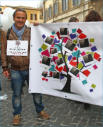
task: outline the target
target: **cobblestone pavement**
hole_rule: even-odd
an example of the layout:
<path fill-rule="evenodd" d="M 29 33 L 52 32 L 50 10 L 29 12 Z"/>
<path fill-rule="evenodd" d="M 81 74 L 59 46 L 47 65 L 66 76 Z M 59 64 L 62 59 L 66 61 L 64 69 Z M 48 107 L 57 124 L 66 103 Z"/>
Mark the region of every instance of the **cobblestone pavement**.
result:
<path fill-rule="evenodd" d="M 102 127 L 103 125 L 103 111 L 102 107 L 93 105 L 90 106 L 92 107 L 88 110 L 84 110 L 83 104 L 82 103 L 78 103 L 74 101 L 56 97 L 45 95 L 43 95 L 43 101 L 45 105 L 45 111 L 49 113 L 50 115 L 50 120 L 43 120 L 39 118 L 38 117 L 36 113 L 35 108 L 33 104 L 32 97 L 28 92 L 27 86 L 26 85 L 23 89 L 24 93 L 22 96 L 23 108 L 22 115 L 22 119 L 21 126 L 19 127 Z M 3 78 L 5 77 L 1 77 L 2 83 L 2 90 L 1 94 L 3 95 L 5 93 L 8 95 L 8 99 L 4 101 L 0 101 L 0 127 L 12 127 L 12 117 L 13 119 L 12 112 L 13 112 L 11 102 L 11 98 L 12 92 L 10 86 L 10 81 L 5 79 Z"/>

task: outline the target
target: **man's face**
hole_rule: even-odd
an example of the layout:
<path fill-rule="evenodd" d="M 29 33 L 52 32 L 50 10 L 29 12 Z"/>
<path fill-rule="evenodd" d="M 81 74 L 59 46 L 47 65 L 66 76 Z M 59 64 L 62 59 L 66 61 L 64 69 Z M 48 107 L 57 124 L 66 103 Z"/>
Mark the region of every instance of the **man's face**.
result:
<path fill-rule="evenodd" d="M 15 26 L 17 29 L 21 29 L 25 24 L 26 20 L 26 16 L 25 12 L 19 11 L 17 11 L 14 18 Z"/>

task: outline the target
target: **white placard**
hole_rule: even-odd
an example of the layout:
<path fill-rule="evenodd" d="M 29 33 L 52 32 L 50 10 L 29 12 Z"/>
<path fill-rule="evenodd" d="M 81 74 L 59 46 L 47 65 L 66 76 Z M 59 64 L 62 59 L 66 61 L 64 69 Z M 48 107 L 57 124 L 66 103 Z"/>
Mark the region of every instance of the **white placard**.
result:
<path fill-rule="evenodd" d="M 28 41 L 26 40 L 23 41 L 19 40 L 7 40 L 7 55 L 10 56 L 27 56 L 28 54 Z"/>

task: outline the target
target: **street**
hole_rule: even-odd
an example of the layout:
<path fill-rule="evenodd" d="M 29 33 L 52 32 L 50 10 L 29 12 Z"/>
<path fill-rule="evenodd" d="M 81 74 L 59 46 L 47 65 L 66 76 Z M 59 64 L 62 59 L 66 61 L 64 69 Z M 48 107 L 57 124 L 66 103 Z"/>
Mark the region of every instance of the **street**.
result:
<path fill-rule="evenodd" d="M 93 105 L 91 105 L 90 109 L 86 110 L 84 110 L 84 106 L 83 103 L 78 103 L 75 101 L 65 99 L 52 96 L 44 95 L 43 96 L 43 100 L 45 107 L 45 111 L 49 113 L 50 117 L 50 120 L 44 120 L 39 118 L 36 113 L 35 108 L 33 104 L 32 97 L 29 93 L 28 95 L 28 86 L 26 85 L 23 89 L 22 102 L 23 102 L 22 106 L 23 108 L 22 115 L 22 119 L 21 126 L 24 127 L 31 127 L 35 126 L 40 127 L 78 127 L 102 127 L 103 125 L 103 108 L 99 106 Z M 12 91 L 10 85 L 10 80 L 5 79 L 2 75 L 1 77 L 2 83 L 2 91 L 1 93 L 2 95 L 6 93 L 8 95 L 8 99 L 3 101 L 0 101 L 0 127 L 12 127 L 12 117 L 13 119 L 12 112 L 13 112 L 12 108 L 11 99 L 12 95 Z"/>

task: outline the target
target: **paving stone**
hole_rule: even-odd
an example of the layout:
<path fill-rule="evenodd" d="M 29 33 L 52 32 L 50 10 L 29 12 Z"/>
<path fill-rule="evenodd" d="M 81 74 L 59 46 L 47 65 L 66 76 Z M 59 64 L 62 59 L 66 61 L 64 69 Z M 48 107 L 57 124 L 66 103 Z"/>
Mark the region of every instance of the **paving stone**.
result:
<path fill-rule="evenodd" d="M 103 125 L 103 107 L 94 105 L 91 105 L 90 109 L 88 110 L 84 110 L 84 105 L 83 103 L 79 103 L 75 101 L 65 99 L 48 95 L 43 95 L 43 102 L 45 106 L 45 111 L 49 113 L 51 118 L 49 119 L 51 120 L 45 120 L 38 118 L 38 116 L 35 110 L 35 108 L 33 104 L 32 95 L 28 94 L 28 86 L 26 86 L 23 88 L 22 103 L 22 108 L 23 106 L 22 115 L 22 119 L 21 126 L 18 127 L 102 127 Z M 11 98 L 12 100 L 12 92 L 10 82 L 11 81 L 6 79 L 2 76 L 0 76 L 2 81 L 2 90 L 1 94 L 7 93 L 6 94 L 8 95 L 8 99 L 4 101 L 0 101 L 0 127 L 13 127 L 12 124 L 12 117 L 13 119 L 12 111 L 13 113 Z"/>

